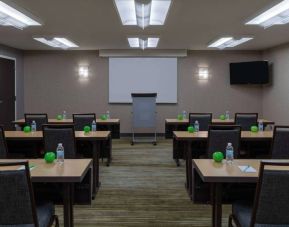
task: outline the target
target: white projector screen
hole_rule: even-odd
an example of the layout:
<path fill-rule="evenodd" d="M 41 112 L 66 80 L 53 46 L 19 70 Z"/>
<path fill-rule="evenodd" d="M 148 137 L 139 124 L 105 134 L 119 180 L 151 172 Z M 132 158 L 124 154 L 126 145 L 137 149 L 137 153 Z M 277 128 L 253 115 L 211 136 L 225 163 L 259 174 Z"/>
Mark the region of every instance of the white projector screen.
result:
<path fill-rule="evenodd" d="M 177 58 L 109 58 L 109 103 L 132 103 L 131 93 L 157 93 L 157 103 L 177 103 Z"/>

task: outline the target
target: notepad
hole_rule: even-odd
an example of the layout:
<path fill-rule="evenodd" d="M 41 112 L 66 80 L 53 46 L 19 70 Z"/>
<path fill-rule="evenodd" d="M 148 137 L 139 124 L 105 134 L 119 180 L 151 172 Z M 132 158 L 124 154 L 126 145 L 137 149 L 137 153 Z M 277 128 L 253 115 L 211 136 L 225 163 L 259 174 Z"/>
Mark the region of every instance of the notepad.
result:
<path fill-rule="evenodd" d="M 30 164 L 29 165 L 29 169 L 32 170 L 37 167 L 35 166 L 37 165 Z M 25 166 L 23 165 L 21 166 L 16 170 L 24 170 L 25 168 Z"/>
<path fill-rule="evenodd" d="M 255 170 L 252 166 L 246 165 L 241 165 L 243 166 L 238 166 L 242 172 L 249 173 L 255 173 L 256 172 L 256 168 Z"/>

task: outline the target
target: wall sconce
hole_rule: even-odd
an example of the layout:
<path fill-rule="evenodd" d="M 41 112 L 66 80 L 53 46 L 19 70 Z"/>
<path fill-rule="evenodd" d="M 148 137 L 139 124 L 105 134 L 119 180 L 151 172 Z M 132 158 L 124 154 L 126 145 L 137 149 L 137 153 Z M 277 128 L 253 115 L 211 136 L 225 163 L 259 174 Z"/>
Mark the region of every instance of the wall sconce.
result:
<path fill-rule="evenodd" d="M 89 73 L 88 68 L 88 66 L 79 66 L 78 73 L 80 77 L 80 78 L 84 78 L 84 79 L 88 78 Z"/>
<path fill-rule="evenodd" d="M 201 80 L 208 80 L 209 76 L 209 72 L 208 67 L 199 67 L 198 70 L 198 79 Z"/>

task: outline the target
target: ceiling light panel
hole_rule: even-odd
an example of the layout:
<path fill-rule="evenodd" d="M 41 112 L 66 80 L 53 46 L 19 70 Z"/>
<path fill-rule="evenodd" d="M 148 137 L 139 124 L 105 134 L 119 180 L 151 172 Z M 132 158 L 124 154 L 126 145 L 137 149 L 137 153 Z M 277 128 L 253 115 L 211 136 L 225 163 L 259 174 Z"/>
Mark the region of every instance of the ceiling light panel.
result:
<path fill-rule="evenodd" d="M 121 19 L 123 25 L 137 25 L 143 29 L 150 25 L 164 25 L 172 0 L 152 0 L 147 3 L 146 4 L 135 0 L 114 0 L 117 9 Z"/>
<path fill-rule="evenodd" d="M 71 41 L 65 38 L 59 38 L 57 37 L 52 39 L 42 38 L 44 37 L 41 37 L 37 38 L 33 38 L 36 40 L 46 45 L 56 48 L 68 49 L 69 48 L 75 48 L 79 46 L 77 45 Z"/>
<path fill-rule="evenodd" d="M 171 0 L 153 0 L 151 4 L 151 10 L 150 21 L 150 25 L 164 25 L 168 12 L 170 8 L 171 2 Z"/>
<path fill-rule="evenodd" d="M 35 20 L 27 16 L 21 12 L 14 8 L 1 1 L 0 2 L 0 25 L 5 26 L 11 26 L 15 27 L 19 29 L 22 29 L 29 26 L 40 26 L 41 24 Z"/>
<path fill-rule="evenodd" d="M 229 41 L 233 39 L 233 37 L 225 37 L 221 38 L 216 41 L 212 43 L 207 47 L 209 47 L 213 48 L 214 47 L 218 47 Z"/>
<path fill-rule="evenodd" d="M 128 38 L 128 40 L 130 47 L 135 48 L 139 48 L 140 47 L 139 38 Z"/>
<path fill-rule="evenodd" d="M 231 48 L 240 45 L 253 39 L 252 37 L 244 37 L 239 39 L 235 39 L 232 37 L 223 37 L 212 43 L 207 47 L 212 48 L 216 48 L 220 49 Z"/>
<path fill-rule="evenodd" d="M 148 38 L 148 48 L 156 48 L 158 46 L 159 38 Z"/>
<path fill-rule="evenodd" d="M 158 46 L 159 38 L 154 38 L 150 37 L 148 38 L 128 38 L 128 41 L 131 48 L 139 48 L 143 49 L 150 48 L 156 48 Z"/>
<path fill-rule="evenodd" d="M 266 28 L 270 27 L 274 25 L 278 25 L 287 24 L 289 21 L 289 0 L 283 0 L 283 1 L 276 5 L 271 8 L 253 19 L 246 23 L 246 25 L 258 25 L 263 27 Z"/>
<path fill-rule="evenodd" d="M 115 4 L 123 25 L 137 25 L 136 11 L 135 2 L 134 0 L 114 0 Z"/>

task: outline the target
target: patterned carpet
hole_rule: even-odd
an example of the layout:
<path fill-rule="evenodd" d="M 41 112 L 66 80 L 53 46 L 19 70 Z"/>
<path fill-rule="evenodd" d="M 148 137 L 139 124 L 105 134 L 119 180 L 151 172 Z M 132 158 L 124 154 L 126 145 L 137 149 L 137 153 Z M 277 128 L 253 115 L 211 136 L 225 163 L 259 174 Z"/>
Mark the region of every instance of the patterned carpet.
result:
<path fill-rule="evenodd" d="M 74 214 L 75 226 L 115 227 L 142 227 L 146 226 L 159 227 L 165 226 L 169 227 L 186 226 L 207 227 L 211 226 L 211 206 L 207 205 L 195 205 L 189 199 L 184 187 L 185 177 L 185 170 L 183 161 L 182 166 L 177 168 L 172 158 L 172 140 L 161 140 L 156 147 L 151 144 L 136 144 L 132 147 L 127 139 L 113 140 L 113 159 L 111 167 L 106 167 L 104 163 L 101 163 L 100 172 L 101 188 L 91 206 L 76 206 Z M 228 214 L 230 211 L 230 206 L 224 206 L 223 211 L 223 226 L 227 226 Z M 60 207 L 57 210 L 62 223 L 62 210 Z"/>

